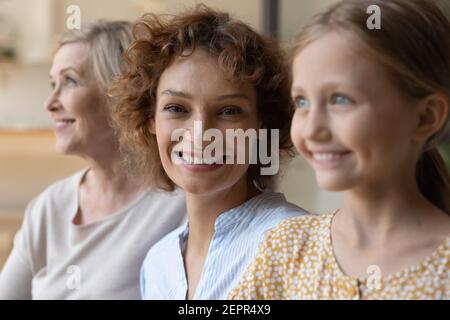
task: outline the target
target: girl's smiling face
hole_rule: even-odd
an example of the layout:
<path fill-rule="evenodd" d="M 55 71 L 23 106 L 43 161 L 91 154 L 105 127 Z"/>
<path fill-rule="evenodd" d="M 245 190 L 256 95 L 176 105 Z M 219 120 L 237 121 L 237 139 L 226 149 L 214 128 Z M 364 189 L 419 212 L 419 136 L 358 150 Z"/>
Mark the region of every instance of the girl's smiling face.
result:
<path fill-rule="evenodd" d="M 196 122 L 201 121 L 203 131 L 213 128 L 220 131 L 225 143 L 226 129 L 258 129 L 258 119 L 256 105 L 256 92 L 252 85 L 245 83 L 237 83 L 227 80 L 221 71 L 216 57 L 210 55 L 202 49 L 198 49 L 190 56 L 177 58 L 163 73 L 158 83 L 156 111 L 151 131 L 156 135 L 161 161 L 165 171 L 172 181 L 187 192 L 195 194 L 208 194 L 230 189 L 238 184 L 245 187 L 247 182 L 246 175 L 249 165 L 243 164 L 192 164 L 195 155 L 198 159 L 198 153 L 194 154 L 193 141 L 195 132 L 194 128 Z M 180 141 L 172 141 L 172 133 L 178 129 L 183 129 L 189 134 L 183 137 L 182 143 L 188 143 L 192 149 L 191 154 L 181 153 Z M 197 151 L 203 152 L 210 142 L 204 142 Z"/>
<path fill-rule="evenodd" d="M 291 136 L 297 149 L 314 168 L 319 185 L 327 190 L 341 191 L 363 186 L 372 185 L 382 186 L 393 179 L 405 179 L 405 174 L 412 177 L 422 144 L 415 142 L 413 136 L 417 121 L 416 107 L 415 102 L 408 99 L 391 82 L 385 69 L 380 65 L 367 59 L 356 50 L 352 39 L 336 32 L 330 32 L 308 45 L 295 56 L 293 63 L 293 77 L 292 96 L 297 106 L 291 129 Z"/>

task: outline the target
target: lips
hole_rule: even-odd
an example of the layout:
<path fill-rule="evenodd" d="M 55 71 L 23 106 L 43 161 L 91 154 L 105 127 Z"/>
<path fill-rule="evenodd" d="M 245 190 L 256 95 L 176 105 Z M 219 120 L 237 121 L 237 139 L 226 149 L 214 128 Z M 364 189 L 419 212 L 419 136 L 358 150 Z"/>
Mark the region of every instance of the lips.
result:
<path fill-rule="evenodd" d="M 352 153 L 351 151 L 339 149 L 306 149 L 306 156 L 312 164 L 316 169 L 332 169 L 337 167 L 342 164 L 342 162 L 346 160 Z"/>
<path fill-rule="evenodd" d="M 71 126 L 75 123 L 75 120 L 73 119 L 58 119 L 56 120 L 55 121 L 55 127 L 56 131 L 61 131 Z"/>

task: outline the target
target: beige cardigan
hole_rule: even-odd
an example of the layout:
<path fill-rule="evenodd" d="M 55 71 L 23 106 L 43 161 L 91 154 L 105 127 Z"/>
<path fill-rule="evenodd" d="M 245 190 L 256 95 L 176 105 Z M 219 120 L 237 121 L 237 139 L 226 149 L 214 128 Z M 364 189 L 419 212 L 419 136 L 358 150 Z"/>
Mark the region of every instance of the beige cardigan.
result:
<path fill-rule="evenodd" d="M 184 196 L 181 191 L 170 193 L 155 191 L 146 191 L 126 207 L 101 220 L 85 225 L 78 226 L 71 223 L 78 209 L 78 191 L 80 182 L 87 170 L 83 170 L 73 176 L 58 182 L 48 188 L 28 205 L 23 223 L 14 240 L 14 247 L 0 275 L 0 299 L 140 299 L 139 280 L 139 270 L 146 254 L 150 247 L 166 234 L 184 222 L 186 213 Z"/>

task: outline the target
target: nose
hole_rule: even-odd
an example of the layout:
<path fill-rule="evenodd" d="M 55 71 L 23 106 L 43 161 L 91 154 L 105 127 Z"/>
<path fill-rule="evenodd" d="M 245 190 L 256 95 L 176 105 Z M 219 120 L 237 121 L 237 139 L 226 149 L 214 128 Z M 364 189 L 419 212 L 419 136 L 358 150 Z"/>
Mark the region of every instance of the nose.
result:
<path fill-rule="evenodd" d="M 57 111 L 61 108 L 61 104 L 59 100 L 59 88 L 57 87 L 55 87 L 50 94 L 45 103 L 45 109 L 49 112 L 53 112 Z"/>
<path fill-rule="evenodd" d="M 189 142 L 194 143 L 195 146 L 204 148 L 212 142 L 208 141 L 204 141 L 203 139 L 205 131 L 214 128 L 214 124 L 213 120 L 207 112 L 203 111 L 194 115 L 189 121 L 186 127 L 186 131 L 190 134 L 186 137 Z"/>
<path fill-rule="evenodd" d="M 328 114 L 325 108 L 317 107 L 312 107 L 308 113 L 304 125 L 304 134 L 307 140 L 324 141 L 330 139 L 331 135 L 329 128 L 329 121 Z"/>

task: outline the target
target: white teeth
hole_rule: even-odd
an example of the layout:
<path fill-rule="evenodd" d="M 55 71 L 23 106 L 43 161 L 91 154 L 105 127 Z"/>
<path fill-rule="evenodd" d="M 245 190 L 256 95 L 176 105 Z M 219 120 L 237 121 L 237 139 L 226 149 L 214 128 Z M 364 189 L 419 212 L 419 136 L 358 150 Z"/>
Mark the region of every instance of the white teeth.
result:
<path fill-rule="evenodd" d="M 74 122 L 74 120 L 60 120 L 55 122 L 58 124 L 70 124 Z"/>
<path fill-rule="evenodd" d="M 201 158 L 195 157 L 191 157 L 190 155 L 186 154 L 181 151 L 174 151 L 175 154 L 180 158 L 187 164 L 188 164 L 211 165 L 220 163 L 221 164 L 225 163 L 224 157 L 219 157 L 209 158 L 205 157 Z"/>
<path fill-rule="evenodd" d="M 59 120 L 55 122 L 56 129 L 57 128 L 62 128 L 69 125 L 73 124 L 76 121 L 74 120 Z"/>
<path fill-rule="evenodd" d="M 343 154 L 337 153 L 313 153 L 313 158 L 318 161 L 322 161 L 333 160 L 339 159 L 342 155 Z"/>

